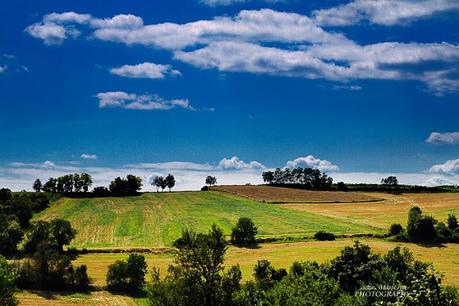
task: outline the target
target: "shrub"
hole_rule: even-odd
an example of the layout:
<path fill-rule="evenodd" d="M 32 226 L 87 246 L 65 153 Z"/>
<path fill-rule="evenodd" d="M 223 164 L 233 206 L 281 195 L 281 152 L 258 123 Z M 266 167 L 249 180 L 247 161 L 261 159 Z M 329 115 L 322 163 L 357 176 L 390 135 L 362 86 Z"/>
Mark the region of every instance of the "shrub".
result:
<path fill-rule="evenodd" d="M 338 182 L 336 186 L 336 189 L 339 191 L 347 191 L 348 189 L 348 188 L 345 184 L 344 182 Z"/>
<path fill-rule="evenodd" d="M 23 235 L 23 233 L 19 224 L 16 217 L 12 215 L 0 215 L 0 254 L 7 255 L 14 255 L 17 251 L 17 245 L 21 239 Z"/>
<path fill-rule="evenodd" d="M 209 189 L 209 187 L 207 186 L 203 186 L 201 189 L 201 191 L 208 191 Z"/>
<path fill-rule="evenodd" d="M 92 193 L 94 197 L 107 197 L 111 194 L 108 188 L 101 186 L 99 186 L 94 188 Z"/>
<path fill-rule="evenodd" d="M 315 233 L 314 238 L 315 240 L 326 241 L 331 241 L 336 239 L 335 235 L 332 233 L 330 233 L 322 230 Z"/>
<path fill-rule="evenodd" d="M 82 265 L 75 268 L 73 276 L 73 286 L 76 290 L 80 290 L 83 291 L 89 289 L 90 283 L 90 279 L 88 276 L 87 271 L 87 267 L 86 265 Z"/>
<path fill-rule="evenodd" d="M 455 215 L 449 214 L 448 217 L 448 221 L 447 219 L 448 224 L 448 228 L 452 230 L 459 228 L 458 221 Z"/>
<path fill-rule="evenodd" d="M 389 233 L 390 236 L 396 236 L 402 233 L 403 232 L 403 228 L 402 225 L 394 223 L 390 226 Z"/>
<path fill-rule="evenodd" d="M 231 242 L 236 245 L 243 245 L 254 244 L 256 241 L 257 228 L 254 223 L 250 218 L 240 217 L 236 225 L 232 230 L 231 237 Z"/>
<path fill-rule="evenodd" d="M 430 242 L 438 240 L 437 234 L 435 228 L 435 224 L 438 222 L 431 216 L 423 216 L 420 207 L 414 207 L 409 210 L 408 218 L 407 233 L 410 240 L 415 241 L 426 241 Z"/>
<path fill-rule="evenodd" d="M 0 305 L 9 306 L 17 305 L 18 302 L 14 296 L 15 286 L 15 281 L 16 277 L 12 267 L 6 260 L 4 257 L 0 256 Z"/>
<path fill-rule="evenodd" d="M 145 282 L 145 275 L 147 271 L 147 264 L 143 255 L 137 254 L 130 254 L 127 260 L 118 260 L 113 264 L 109 265 L 107 274 L 106 276 L 107 286 L 109 290 L 118 291 L 133 291 L 141 289 Z"/>

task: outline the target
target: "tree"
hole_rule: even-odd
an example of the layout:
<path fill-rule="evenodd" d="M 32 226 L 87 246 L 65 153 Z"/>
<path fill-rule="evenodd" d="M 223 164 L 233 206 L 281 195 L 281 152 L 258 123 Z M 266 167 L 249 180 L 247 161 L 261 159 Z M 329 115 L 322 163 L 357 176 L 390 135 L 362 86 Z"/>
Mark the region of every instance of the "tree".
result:
<path fill-rule="evenodd" d="M 21 241 L 23 234 L 22 230 L 16 216 L 10 215 L 0 215 L 0 254 L 5 255 L 14 255 L 17 251 L 17 244 Z"/>
<path fill-rule="evenodd" d="M 448 227 L 450 230 L 454 230 L 458 228 L 459 227 L 458 222 L 458 221 L 455 215 L 449 213 L 447 223 L 448 223 Z"/>
<path fill-rule="evenodd" d="M 56 179 L 51 177 L 48 180 L 43 186 L 42 190 L 46 192 L 56 193 L 57 191 L 57 181 Z"/>
<path fill-rule="evenodd" d="M 243 245 L 254 244 L 256 241 L 257 228 L 254 223 L 250 218 L 240 217 L 236 225 L 232 230 L 231 237 L 231 242 L 236 245 Z"/>
<path fill-rule="evenodd" d="M 34 182 L 33 187 L 33 188 L 35 191 L 36 192 L 40 192 L 43 186 L 41 180 L 37 178 Z"/>
<path fill-rule="evenodd" d="M 382 184 L 390 188 L 394 188 L 394 189 L 398 187 L 398 181 L 397 177 L 393 176 L 389 176 L 389 177 L 381 179 L 381 184 Z"/>
<path fill-rule="evenodd" d="M 109 188 L 110 192 L 115 196 L 121 196 L 125 195 L 126 191 L 126 181 L 120 178 L 121 177 L 117 177 L 110 183 Z"/>
<path fill-rule="evenodd" d="M 172 174 L 168 174 L 165 178 L 165 182 L 168 189 L 169 187 L 169 192 L 171 192 L 171 190 L 175 185 L 176 182 L 174 176 Z"/>
<path fill-rule="evenodd" d="M 133 175 L 130 174 L 126 176 L 126 181 L 127 191 L 128 195 L 134 195 L 141 190 L 142 186 L 142 180 L 140 177 Z"/>
<path fill-rule="evenodd" d="M 58 252 L 63 252 L 63 246 L 70 244 L 71 240 L 76 236 L 76 230 L 72 228 L 70 222 L 66 220 L 58 219 L 53 219 L 49 224 L 49 237 L 50 243 Z"/>
<path fill-rule="evenodd" d="M 205 180 L 205 184 L 209 185 L 210 186 L 216 185 L 217 183 L 217 178 L 214 176 L 209 176 L 211 175 L 207 176 Z"/>
<path fill-rule="evenodd" d="M 7 306 L 13 306 L 18 304 L 18 302 L 14 296 L 16 275 L 15 274 L 13 268 L 7 261 L 4 257 L 0 256 L 0 305 Z"/>
<path fill-rule="evenodd" d="M 266 171 L 262 173 L 262 175 L 263 181 L 271 185 L 273 183 L 274 179 L 274 172 L 272 171 Z"/>
<path fill-rule="evenodd" d="M 130 254 L 127 260 L 118 260 L 113 264 L 109 265 L 108 270 L 106 276 L 107 286 L 109 290 L 132 291 L 141 289 L 145 282 L 145 277 L 147 270 L 147 264 L 144 255 L 136 254 Z"/>
<path fill-rule="evenodd" d="M 81 173 L 79 179 L 80 177 L 81 185 L 82 187 L 84 192 L 88 192 L 89 189 L 92 185 L 93 181 L 91 175 L 90 175 L 86 173 Z"/>

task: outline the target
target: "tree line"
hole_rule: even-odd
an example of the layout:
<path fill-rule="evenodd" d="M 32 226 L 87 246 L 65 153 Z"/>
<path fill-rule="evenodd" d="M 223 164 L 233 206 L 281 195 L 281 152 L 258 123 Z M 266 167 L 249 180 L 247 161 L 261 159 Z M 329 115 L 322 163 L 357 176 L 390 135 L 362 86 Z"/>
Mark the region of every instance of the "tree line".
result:
<path fill-rule="evenodd" d="M 285 169 L 278 168 L 273 171 L 265 171 L 261 174 L 264 182 L 270 185 L 276 185 L 280 186 L 287 185 L 291 185 L 309 189 L 327 189 L 331 187 L 333 183 L 333 179 L 326 174 L 317 169 L 309 168 L 303 168 L 299 167 L 294 169 L 284 168 Z"/>
<path fill-rule="evenodd" d="M 68 194 L 73 193 L 80 193 L 84 192 L 87 193 L 93 182 L 92 178 L 89 174 L 85 173 L 77 173 L 73 174 L 69 174 L 55 178 L 51 177 L 43 185 L 40 179 L 36 179 L 33 185 L 33 189 L 37 192 L 44 191 L 42 192 L 60 193 L 64 193 Z"/>

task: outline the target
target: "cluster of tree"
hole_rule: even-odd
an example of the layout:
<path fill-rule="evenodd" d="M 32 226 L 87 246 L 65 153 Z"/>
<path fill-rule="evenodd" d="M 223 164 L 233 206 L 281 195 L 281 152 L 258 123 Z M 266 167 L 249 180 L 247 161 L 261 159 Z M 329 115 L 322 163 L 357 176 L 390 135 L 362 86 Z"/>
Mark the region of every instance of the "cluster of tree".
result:
<path fill-rule="evenodd" d="M 171 189 L 175 186 L 176 180 L 175 182 L 175 178 L 172 174 L 168 174 L 168 175 L 164 177 L 162 176 L 157 176 L 153 177 L 151 181 L 151 185 L 156 187 L 158 193 L 159 191 L 160 188 L 163 192 L 165 188 L 168 188 L 170 193 Z"/>
<path fill-rule="evenodd" d="M 71 261 L 75 258 L 64 251 L 64 246 L 69 244 L 76 234 L 75 230 L 71 227 L 69 222 L 61 219 L 56 219 L 49 221 L 39 221 L 31 225 L 29 233 L 25 237 L 21 244 L 23 245 L 23 251 L 16 253 L 16 259 L 10 264 L 9 268 L 13 273 L 10 279 L 10 286 L 16 287 L 22 289 L 57 290 L 87 290 L 90 284 L 90 280 L 87 274 L 87 269 L 85 265 L 79 266 L 74 266 Z M 5 269 L 3 259 L 0 257 L 0 270 Z"/>
<path fill-rule="evenodd" d="M 286 168 L 282 169 L 278 168 L 274 171 L 266 171 L 262 173 L 262 177 L 264 182 L 271 185 L 284 186 L 292 186 L 309 189 L 330 189 L 333 183 L 333 179 L 324 173 L 317 169 L 308 168 L 304 168 L 298 167 L 299 168 L 292 169 Z"/>
<path fill-rule="evenodd" d="M 49 206 L 49 200 L 45 194 L 34 194 L 24 193 L 14 194 L 8 189 L 0 189 L 0 254 L 8 256 L 16 254 L 18 245 L 30 225 L 30 221 L 34 212 L 39 212 Z"/>
<path fill-rule="evenodd" d="M 240 217 L 236 225 L 232 230 L 231 235 L 231 243 L 235 245 L 252 245 L 256 243 L 256 235 L 258 230 L 253 221 L 250 218 Z"/>
<path fill-rule="evenodd" d="M 356 242 L 353 246 L 344 248 L 339 256 L 324 265 L 313 262 L 295 262 L 288 272 L 283 269 L 275 269 L 268 260 L 260 260 L 254 270 L 254 280 L 241 285 L 241 272 L 239 266 L 233 266 L 227 269 L 223 265 L 227 246 L 222 230 L 215 226 L 206 234 L 199 234 L 186 230 L 174 244 L 178 251 L 173 263 L 168 269 L 168 274 L 164 279 L 160 278 L 158 269 L 153 269 L 153 282 L 147 285 L 148 298 L 151 305 L 191 305 L 336 305 L 434 305 L 458 305 L 457 292 L 455 288 L 442 286 L 441 276 L 434 271 L 431 265 L 415 260 L 408 249 L 395 248 L 383 256 L 373 252 L 369 246 Z M 368 288 L 393 288 L 394 292 L 367 292 Z"/>
<path fill-rule="evenodd" d="M 389 230 L 389 235 L 394 236 L 398 240 L 403 241 L 426 242 L 448 242 L 459 243 L 459 225 L 456 216 L 451 214 L 448 215 L 447 224 L 438 221 L 431 216 L 425 215 L 422 214 L 422 210 L 418 207 L 412 207 L 408 214 L 408 221 L 406 230 L 399 224 L 392 224 Z"/>
<path fill-rule="evenodd" d="M 144 256 L 139 254 L 130 254 L 127 260 L 118 260 L 114 263 L 108 266 L 108 271 L 106 275 L 107 288 L 112 291 L 136 291 L 141 290 L 145 283 L 145 276 L 147 272 L 147 264 Z"/>
<path fill-rule="evenodd" d="M 33 189 L 37 192 L 41 191 L 55 193 L 66 193 L 64 194 L 88 192 L 90 187 L 93 183 L 92 178 L 89 174 L 85 173 L 75 173 L 66 175 L 56 178 L 49 178 L 47 182 L 43 184 L 40 179 L 36 179 L 33 185 Z"/>
<path fill-rule="evenodd" d="M 141 190 L 142 186 L 142 179 L 137 176 L 129 174 L 125 179 L 121 178 L 122 177 L 117 177 L 110 183 L 109 187 L 110 195 L 115 196 L 130 196 L 137 195 L 140 190 Z"/>

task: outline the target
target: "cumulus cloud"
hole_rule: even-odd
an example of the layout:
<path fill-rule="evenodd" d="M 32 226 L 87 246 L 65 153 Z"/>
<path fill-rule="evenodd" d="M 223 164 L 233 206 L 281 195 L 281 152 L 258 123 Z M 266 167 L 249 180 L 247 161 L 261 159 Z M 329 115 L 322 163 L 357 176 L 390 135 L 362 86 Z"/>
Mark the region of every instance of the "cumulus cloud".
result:
<path fill-rule="evenodd" d="M 432 132 L 426 140 L 427 143 L 436 144 L 446 144 L 448 145 L 459 144 L 459 132 L 452 132 L 446 133 Z"/>
<path fill-rule="evenodd" d="M 404 23 L 420 18 L 430 16 L 441 12 L 459 9 L 459 2 L 455 0 L 423 0 L 419 1 L 407 0 L 355 0 L 346 4 L 326 9 L 317 10 L 313 12 L 313 16 L 316 23 L 325 26 L 345 26 L 357 24 L 363 21 L 367 21 L 371 23 L 388 26 Z"/>
<path fill-rule="evenodd" d="M 440 173 L 448 175 L 457 174 L 459 171 L 459 159 L 455 159 L 457 160 L 449 160 L 442 164 L 438 164 L 433 166 L 429 169 L 429 172 L 434 173 Z"/>
<path fill-rule="evenodd" d="M 350 80 L 367 79 L 402 80 L 413 80 L 424 83 L 427 89 L 434 94 L 440 95 L 459 90 L 459 45 L 452 43 L 415 43 L 386 42 L 362 45 L 349 39 L 340 33 L 328 31 L 317 25 L 319 13 L 315 13 L 315 20 L 307 16 L 295 13 L 280 12 L 269 9 L 243 10 L 233 17 L 218 17 L 208 20 L 200 20 L 183 24 L 171 23 L 150 24 L 145 25 L 140 17 L 129 15 L 118 15 L 111 18 L 101 19 L 88 15 L 70 12 L 46 15 L 41 22 L 30 27 L 37 27 L 52 24 L 63 28 L 64 34 L 55 36 L 61 41 L 66 38 L 71 27 L 85 25 L 93 29 L 92 36 L 101 40 L 123 43 L 127 45 L 138 44 L 172 51 L 175 59 L 203 69 L 217 69 L 221 71 L 257 73 L 314 79 L 320 78 L 345 83 Z M 162 77 L 165 71 L 158 71 L 158 67 L 144 64 L 115 68 L 114 73 L 132 77 Z M 48 35 L 36 35 L 30 30 L 30 34 L 47 42 Z M 392 1 L 371 1 L 375 3 L 384 3 Z M 441 63 L 433 67 L 427 63 Z M 161 67 L 167 71 L 171 67 Z"/>
<path fill-rule="evenodd" d="M 56 166 L 54 162 L 50 161 L 45 161 L 42 165 L 43 168 L 52 169 L 52 168 L 56 168 Z"/>
<path fill-rule="evenodd" d="M 148 95 L 150 94 L 143 95 L 131 94 L 120 91 L 114 92 L 102 92 L 97 94 L 96 96 L 99 100 L 99 108 L 105 108 L 109 107 L 136 110 L 170 110 L 175 108 L 179 108 L 194 111 L 197 110 L 191 105 L 187 99 L 182 99 L 166 100 L 156 95 Z"/>
<path fill-rule="evenodd" d="M 95 154 L 90 154 L 84 153 L 80 156 L 82 159 L 95 160 L 99 157 Z"/>
<path fill-rule="evenodd" d="M 335 171 L 339 170 L 339 167 L 330 162 L 330 161 L 318 159 L 311 155 L 307 155 L 309 156 L 296 158 L 297 159 L 289 161 L 286 163 L 286 167 L 291 169 L 299 167 L 306 168 L 310 168 L 317 169 L 321 171 Z"/>
<path fill-rule="evenodd" d="M 116 75 L 131 78 L 141 78 L 158 79 L 162 79 L 169 75 L 174 76 L 179 76 L 181 75 L 180 71 L 173 69 L 171 65 L 167 65 L 157 64 L 145 62 L 140 64 L 134 65 L 126 65 L 116 68 L 111 69 L 110 72 Z"/>
<path fill-rule="evenodd" d="M 234 157 L 228 158 L 230 159 L 224 158 L 220 161 L 218 166 L 220 169 L 227 170 L 238 170 L 249 169 L 260 170 L 265 168 L 265 166 L 260 163 L 256 161 L 252 161 L 248 163 L 245 162 L 241 160 L 236 156 L 232 156 Z"/>

